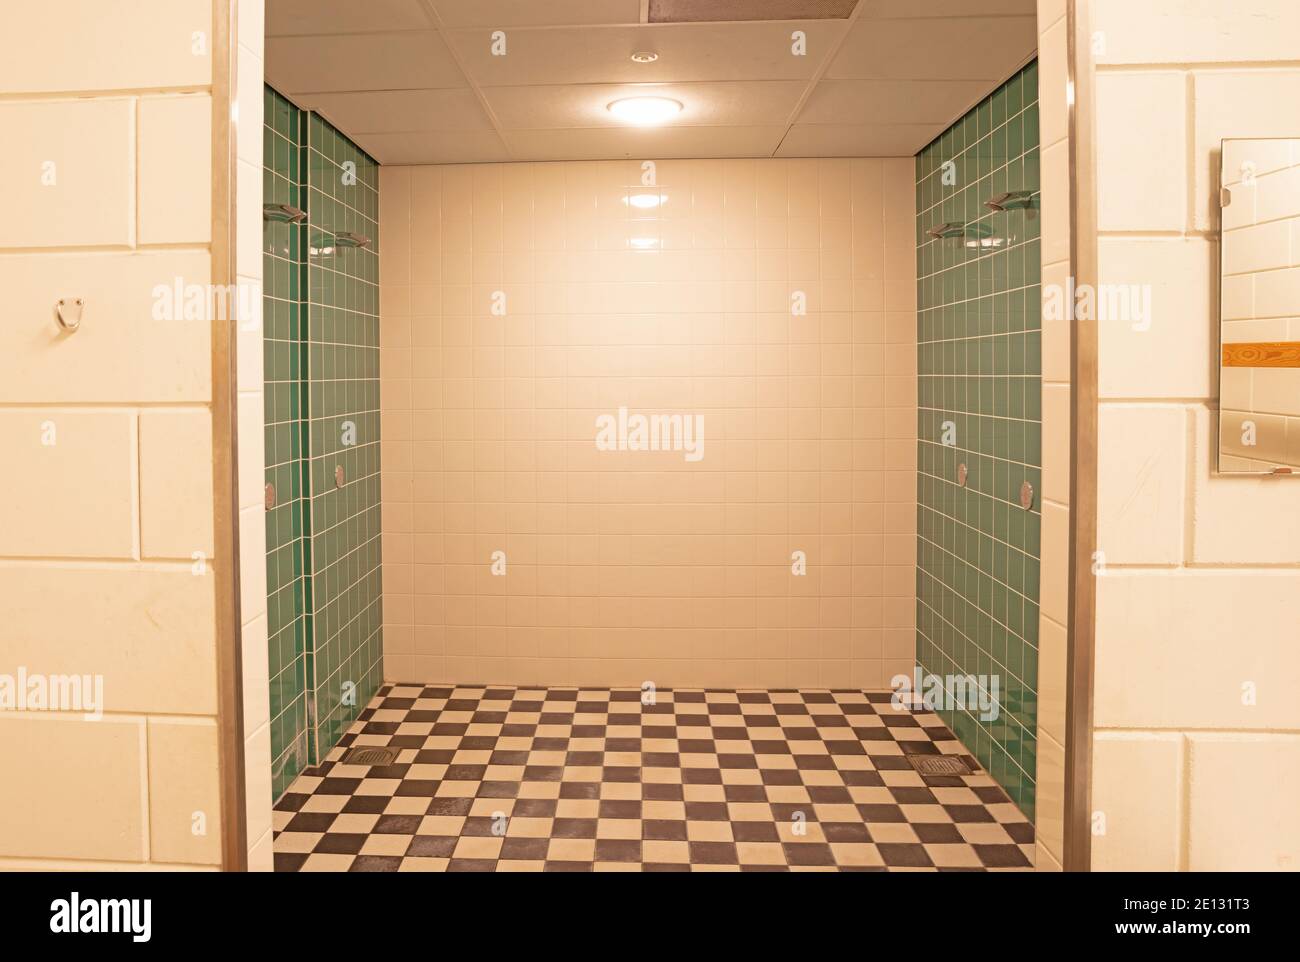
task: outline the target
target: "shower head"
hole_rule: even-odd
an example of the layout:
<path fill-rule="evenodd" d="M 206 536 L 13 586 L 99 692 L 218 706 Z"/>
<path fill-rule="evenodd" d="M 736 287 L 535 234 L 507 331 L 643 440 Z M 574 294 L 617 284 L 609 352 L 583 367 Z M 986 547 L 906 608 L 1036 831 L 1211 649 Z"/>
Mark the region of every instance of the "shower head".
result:
<path fill-rule="evenodd" d="M 309 253 L 312 258 L 331 258 L 343 248 L 367 248 L 372 242 L 371 238 L 354 232 L 335 232 L 328 229 L 324 229 L 315 233 L 310 240 Z"/>
<path fill-rule="evenodd" d="M 306 212 L 289 204 L 268 203 L 263 205 L 263 214 L 264 220 L 281 223 L 299 223 L 307 217 Z"/>
<path fill-rule="evenodd" d="M 1033 196 L 1031 191 L 1012 191 L 999 194 L 985 201 L 985 206 L 995 212 L 1032 208 L 1033 202 Z"/>
<path fill-rule="evenodd" d="M 953 237 L 963 236 L 965 232 L 965 225 L 953 222 L 946 222 L 926 229 L 925 233 L 935 239 L 941 239 Z"/>
<path fill-rule="evenodd" d="M 367 248 L 371 243 L 371 238 L 352 232 L 344 232 L 334 234 L 335 247 L 360 248 Z"/>

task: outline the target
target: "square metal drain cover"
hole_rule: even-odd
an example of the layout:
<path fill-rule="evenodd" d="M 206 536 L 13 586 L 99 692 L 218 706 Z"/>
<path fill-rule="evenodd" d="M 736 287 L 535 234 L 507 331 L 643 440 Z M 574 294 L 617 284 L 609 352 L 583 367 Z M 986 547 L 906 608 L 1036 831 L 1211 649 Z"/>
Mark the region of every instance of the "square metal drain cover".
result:
<path fill-rule="evenodd" d="M 398 755 L 398 749 L 380 746 L 357 746 L 348 750 L 341 760 L 339 764 L 373 766 L 388 766 L 395 763 Z"/>
<path fill-rule="evenodd" d="M 971 770 L 961 755 L 932 755 L 912 754 L 907 756 L 910 763 L 915 770 L 922 775 L 943 776 L 957 776 L 970 774 Z"/>

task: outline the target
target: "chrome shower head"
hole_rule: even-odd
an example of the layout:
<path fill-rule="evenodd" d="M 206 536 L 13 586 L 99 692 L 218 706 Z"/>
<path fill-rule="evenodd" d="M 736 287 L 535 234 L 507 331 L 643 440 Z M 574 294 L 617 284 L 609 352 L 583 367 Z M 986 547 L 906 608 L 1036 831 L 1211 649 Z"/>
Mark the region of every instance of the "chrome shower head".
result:
<path fill-rule="evenodd" d="M 1028 191 L 1012 191 L 999 194 L 985 201 L 985 206 L 995 212 L 1001 212 L 1011 210 L 1027 209 L 1033 206 L 1033 193 Z"/>
<path fill-rule="evenodd" d="M 362 248 L 369 247 L 372 238 L 353 232 L 343 232 L 334 235 L 335 247 Z"/>
<path fill-rule="evenodd" d="M 312 237 L 309 246 L 309 255 L 314 258 L 332 258 L 341 250 L 347 248 L 366 248 L 372 243 L 372 239 L 364 235 L 353 232 L 336 232 L 327 229 L 316 232 Z"/>
<path fill-rule="evenodd" d="M 271 222 L 295 224 L 300 222 L 306 218 L 306 212 L 289 204 L 268 203 L 263 205 L 263 219 Z"/>
<path fill-rule="evenodd" d="M 965 225 L 953 222 L 946 222 L 926 229 L 925 233 L 935 239 L 941 239 L 953 237 L 963 236 L 965 232 Z"/>

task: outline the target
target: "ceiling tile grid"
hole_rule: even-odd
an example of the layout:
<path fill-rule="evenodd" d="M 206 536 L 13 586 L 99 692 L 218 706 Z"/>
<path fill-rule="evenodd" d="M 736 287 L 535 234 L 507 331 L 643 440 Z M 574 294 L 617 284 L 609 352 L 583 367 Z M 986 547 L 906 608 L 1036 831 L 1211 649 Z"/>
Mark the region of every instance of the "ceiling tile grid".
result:
<path fill-rule="evenodd" d="M 827 19 L 790 19 L 648 22 L 661 9 L 649 0 L 276 0 L 267 0 L 267 81 L 301 105 L 321 113 L 383 163 L 415 164 L 684 157 L 911 156 L 1036 52 L 1035 0 L 859 0 L 855 3 L 765 0 L 746 8 L 768 17 L 823 11 Z M 605 108 L 615 99 L 648 94 L 669 97 L 684 105 L 680 115 L 662 126 L 641 128 L 621 124 Z M 719 16 L 735 16 L 736 5 L 712 3 Z M 658 55 L 651 63 L 633 62 L 631 54 L 644 51 Z"/>

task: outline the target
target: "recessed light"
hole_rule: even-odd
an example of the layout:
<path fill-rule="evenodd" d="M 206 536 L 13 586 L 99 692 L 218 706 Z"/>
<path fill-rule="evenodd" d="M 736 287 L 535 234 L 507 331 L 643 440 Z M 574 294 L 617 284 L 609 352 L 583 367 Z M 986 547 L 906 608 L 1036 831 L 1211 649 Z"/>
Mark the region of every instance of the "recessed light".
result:
<path fill-rule="evenodd" d="M 613 101 L 606 106 L 609 112 L 618 119 L 631 124 L 645 126 L 660 124 L 674 116 L 682 110 L 683 106 L 679 101 L 661 97 L 633 97 Z"/>
<path fill-rule="evenodd" d="M 638 63 L 650 63 L 658 60 L 658 53 L 647 51 L 638 51 L 631 54 L 631 61 Z"/>

